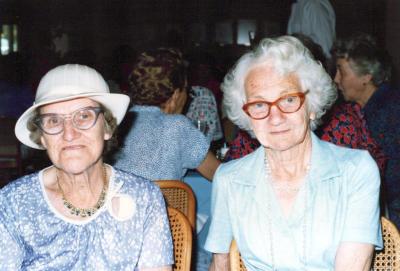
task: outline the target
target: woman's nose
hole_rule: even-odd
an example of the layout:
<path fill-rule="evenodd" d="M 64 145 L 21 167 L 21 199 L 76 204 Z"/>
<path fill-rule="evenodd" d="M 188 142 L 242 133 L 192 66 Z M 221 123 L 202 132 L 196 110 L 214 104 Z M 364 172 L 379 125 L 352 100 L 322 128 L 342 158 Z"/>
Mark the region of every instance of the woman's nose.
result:
<path fill-rule="evenodd" d="M 74 139 L 79 135 L 79 131 L 75 128 L 71 119 L 64 119 L 63 126 L 63 137 L 66 141 L 70 141 Z"/>
<path fill-rule="evenodd" d="M 285 116 L 283 115 L 286 113 L 281 112 L 281 111 L 276 105 L 272 105 L 270 109 L 270 113 L 268 117 L 269 122 L 273 125 L 277 125 L 281 124 L 284 120 Z"/>

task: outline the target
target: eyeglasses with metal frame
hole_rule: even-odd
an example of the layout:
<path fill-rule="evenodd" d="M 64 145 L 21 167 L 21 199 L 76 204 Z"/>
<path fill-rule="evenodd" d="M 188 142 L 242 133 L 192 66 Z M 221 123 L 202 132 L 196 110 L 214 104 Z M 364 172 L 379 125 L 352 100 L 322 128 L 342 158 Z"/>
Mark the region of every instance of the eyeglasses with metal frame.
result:
<path fill-rule="evenodd" d="M 286 113 L 293 113 L 298 111 L 304 103 L 305 99 L 305 95 L 309 92 L 308 90 L 304 92 L 297 92 L 286 94 L 280 97 L 276 101 L 270 102 L 263 100 L 259 100 L 251 102 L 244 104 L 242 108 L 247 115 L 253 119 L 258 120 L 265 119 L 270 115 L 271 107 L 276 106 L 281 112 Z"/>
<path fill-rule="evenodd" d="M 103 113 L 103 109 L 99 107 L 85 107 L 77 110 L 69 114 L 59 114 L 51 113 L 38 115 L 33 121 L 34 124 L 45 133 L 51 135 L 55 135 L 61 133 L 64 129 L 64 123 L 66 119 L 71 119 L 72 126 L 80 130 L 88 130 L 96 124 L 99 114 Z"/>

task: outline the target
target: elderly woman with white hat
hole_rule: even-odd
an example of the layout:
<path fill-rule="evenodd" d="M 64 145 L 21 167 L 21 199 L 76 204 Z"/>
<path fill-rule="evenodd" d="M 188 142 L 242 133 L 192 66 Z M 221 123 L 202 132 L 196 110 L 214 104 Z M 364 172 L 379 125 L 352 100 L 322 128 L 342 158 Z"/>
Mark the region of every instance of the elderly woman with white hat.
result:
<path fill-rule="evenodd" d="M 42 78 L 37 91 L 35 102 L 18 120 L 15 129 L 16 136 L 24 144 L 36 149 L 45 149 L 52 163 L 50 167 L 12 182 L 0 191 L 0 270 L 41 270 L 45 269 L 60 270 L 171 270 L 173 259 L 172 241 L 165 207 L 161 192 L 152 182 L 137 176 L 117 170 L 103 163 L 102 154 L 112 138 L 114 130 L 123 118 L 129 103 L 129 97 L 121 94 L 111 94 L 103 78 L 93 69 L 80 65 L 64 65 L 51 70 Z"/>

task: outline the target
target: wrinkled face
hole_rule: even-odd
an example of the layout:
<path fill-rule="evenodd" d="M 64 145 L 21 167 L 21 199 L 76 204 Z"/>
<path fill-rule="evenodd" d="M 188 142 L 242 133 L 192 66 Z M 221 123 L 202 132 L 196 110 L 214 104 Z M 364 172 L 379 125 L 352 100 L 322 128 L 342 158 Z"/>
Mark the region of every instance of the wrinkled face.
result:
<path fill-rule="evenodd" d="M 101 159 L 104 144 L 104 140 L 110 139 L 112 135 L 105 131 L 105 123 L 103 114 L 100 112 L 96 124 L 92 127 L 86 130 L 81 130 L 73 126 L 71 118 L 64 119 L 64 129 L 60 134 L 50 135 L 42 132 L 41 141 L 42 145 L 46 148 L 49 158 L 56 167 L 68 173 L 75 174 L 81 173 L 96 163 Z M 46 105 L 40 108 L 40 114 L 69 114 L 79 109 L 87 107 L 99 107 L 99 103 L 87 98 L 80 98 L 78 99 Z"/>
<path fill-rule="evenodd" d="M 275 106 L 271 107 L 269 116 L 264 119 L 259 120 L 251 119 L 252 128 L 257 138 L 264 147 L 279 151 L 286 151 L 302 143 L 310 130 L 309 125 L 310 118 L 316 117 L 314 113 L 309 114 L 304 103 L 298 111 L 293 113 L 283 113 Z M 272 68 L 268 66 L 259 66 L 252 69 L 248 74 L 245 80 L 245 87 L 247 102 L 251 102 L 263 100 L 272 102 L 287 94 L 298 92 L 304 92 L 295 76 L 289 76 L 283 77 L 274 72 Z"/>
<path fill-rule="evenodd" d="M 351 62 L 344 58 L 338 58 L 336 62 L 337 68 L 335 78 L 334 80 L 338 87 L 341 91 L 346 101 L 360 102 L 365 93 L 365 87 L 368 81 L 366 76 L 361 75 L 357 75 L 351 66 Z"/>

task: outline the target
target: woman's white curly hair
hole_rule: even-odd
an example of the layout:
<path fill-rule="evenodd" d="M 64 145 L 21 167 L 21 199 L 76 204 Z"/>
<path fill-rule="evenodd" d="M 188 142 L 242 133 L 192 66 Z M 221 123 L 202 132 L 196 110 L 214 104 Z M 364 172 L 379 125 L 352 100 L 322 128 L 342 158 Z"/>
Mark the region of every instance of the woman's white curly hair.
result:
<path fill-rule="evenodd" d="M 337 97 L 337 91 L 335 85 L 330 77 L 319 62 L 315 60 L 308 49 L 296 38 L 289 36 L 282 36 L 275 38 L 267 38 L 262 40 L 256 49 L 243 55 L 225 77 L 221 87 L 224 94 L 223 101 L 223 111 L 231 121 L 243 129 L 248 131 L 252 134 L 250 119 L 242 109 L 242 106 L 246 103 L 245 86 L 245 80 L 249 72 L 255 67 L 262 65 L 268 65 L 273 67 L 274 71 L 283 76 L 295 75 L 298 79 L 303 92 L 310 90 L 306 97 L 306 103 L 308 112 L 315 112 L 315 119 L 311 120 L 310 126 L 312 130 L 316 129 L 327 109 L 329 109 Z"/>

